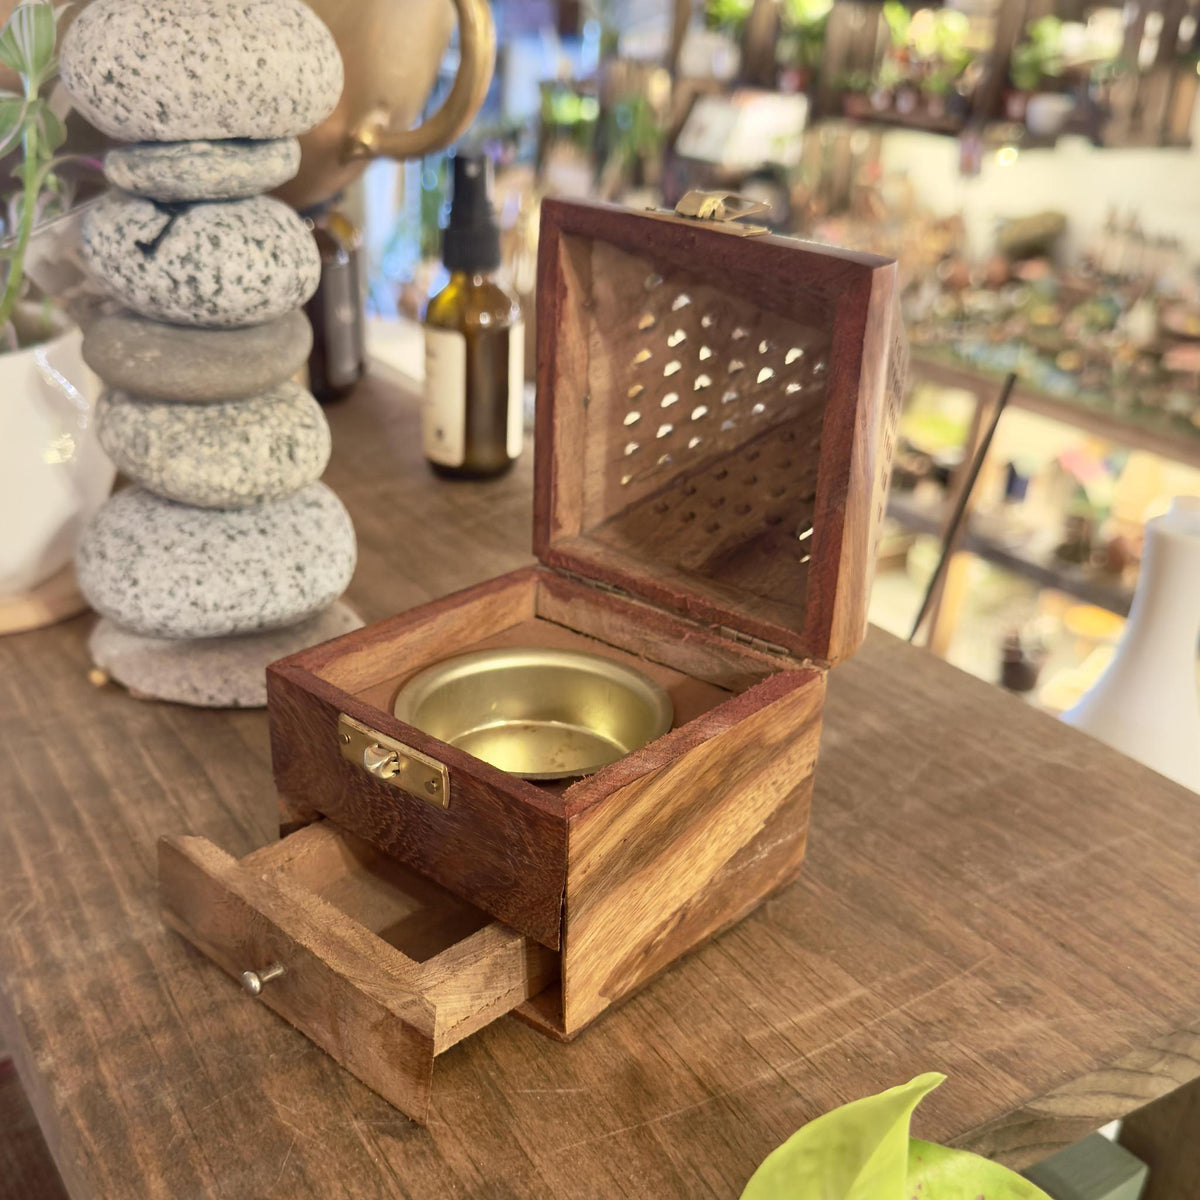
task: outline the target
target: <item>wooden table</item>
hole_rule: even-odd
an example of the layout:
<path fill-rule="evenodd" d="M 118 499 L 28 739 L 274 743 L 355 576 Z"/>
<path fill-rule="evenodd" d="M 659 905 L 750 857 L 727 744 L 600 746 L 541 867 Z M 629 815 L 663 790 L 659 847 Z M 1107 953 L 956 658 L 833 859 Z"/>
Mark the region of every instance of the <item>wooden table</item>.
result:
<path fill-rule="evenodd" d="M 1195 796 L 987 686 L 879 632 L 832 677 L 808 864 L 801 881 L 565 1047 L 507 1018 L 438 1059 L 430 1128 L 412 1125 L 158 923 L 154 845 L 162 831 L 202 833 L 239 856 L 271 838 L 276 828 L 264 715 L 154 705 L 87 684 L 84 620 L 0 641 L 0 1015 L 9 1048 L 70 1193 L 78 1197 L 588 1197 L 734 1197 L 762 1157 L 800 1125 L 828 1108 L 934 1068 L 951 1078 L 921 1106 L 917 1132 L 1023 1164 L 1200 1076 L 1200 809 Z M 413 405 L 376 383 L 331 412 L 337 451 L 327 479 L 344 497 L 358 524 L 361 561 L 349 596 L 371 620 L 509 568 L 527 557 L 529 466 L 494 485 L 435 484 L 420 462 Z"/>

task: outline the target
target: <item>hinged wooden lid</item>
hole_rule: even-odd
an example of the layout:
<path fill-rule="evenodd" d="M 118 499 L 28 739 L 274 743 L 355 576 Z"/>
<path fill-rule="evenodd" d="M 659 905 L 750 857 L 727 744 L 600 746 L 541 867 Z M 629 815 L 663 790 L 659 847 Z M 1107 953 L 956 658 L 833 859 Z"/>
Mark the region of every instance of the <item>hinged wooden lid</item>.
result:
<path fill-rule="evenodd" d="M 906 359 L 902 327 L 896 310 L 894 261 L 773 236 L 738 237 L 695 220 L 592 204 L 548 200 L 543 204 L 538 267 L 538 401 L 535 479 L 534 550 L 543 561 L 711 624 L 735 630 L 818 662 L 835 662 L 851 654 L 863 639 L 878 527 L 882 519 Z"/>

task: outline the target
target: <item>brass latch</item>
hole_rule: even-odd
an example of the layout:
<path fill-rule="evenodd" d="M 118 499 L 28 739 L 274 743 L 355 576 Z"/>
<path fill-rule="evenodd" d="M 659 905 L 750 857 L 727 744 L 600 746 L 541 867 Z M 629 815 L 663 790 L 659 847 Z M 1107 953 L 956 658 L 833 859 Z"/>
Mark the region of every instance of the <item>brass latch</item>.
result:
<path fill-rule="evenodd" d="M 449 771 L 444 764 L 343 714 L 338 715 L 338 736 L 341 755 L 379 780 L 442 809 L 448 809 L 450 801 Z"/>
<path fill-rule="evenodd" d="M 769 211 L 770 205 L 735 193 L 694 189 L 684 194 L 675 206 L 674 215 L 692 220 L 702 221 L 708 226 L 740 236 L 752 236 L 770 232 L 765 225 L 739 223 L 744 218 Z"/>

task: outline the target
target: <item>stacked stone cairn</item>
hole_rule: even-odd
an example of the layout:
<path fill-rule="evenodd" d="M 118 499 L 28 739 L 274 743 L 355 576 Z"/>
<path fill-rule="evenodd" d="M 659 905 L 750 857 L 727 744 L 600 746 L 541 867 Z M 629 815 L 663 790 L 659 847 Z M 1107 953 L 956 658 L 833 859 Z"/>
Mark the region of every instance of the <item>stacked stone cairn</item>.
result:
<path fill-rule="evenodd" d="M 126 144 L 109 151 L 104 170 L 112 189 L 84 214 L 82 254 L 89 269 L 124 309 L 98 318 L 85 334 L 83 357 L 107 386 L 97 409 L 97 432 L 106 452 L 134 485 L 112 496 L 82 537 L 76 564 L 81 589 L 101 617 L 89 645 L 96 666 L 138 694 L 206 706 L 258 706 L 265 703 L 264 667 L 270 661 L 360 625 L 341 597 L 357 560 L 353 527 L 341 502 L 320 480 L 330 453 L 329 425 L 311 393 L 290 379 L 307 359 L 313 334 L 301 307 L 317 288 L 321 262 L 310 230 L 290 207 L 264 193 L 291 178 L 300 166 L 297 136 L 330 115 L 343 87 L 343 65 L 330 31 L 301 0 L 94 0 L 69 27 L 61 51 L 61 77 L 78 111 L 101 131 Z"/>

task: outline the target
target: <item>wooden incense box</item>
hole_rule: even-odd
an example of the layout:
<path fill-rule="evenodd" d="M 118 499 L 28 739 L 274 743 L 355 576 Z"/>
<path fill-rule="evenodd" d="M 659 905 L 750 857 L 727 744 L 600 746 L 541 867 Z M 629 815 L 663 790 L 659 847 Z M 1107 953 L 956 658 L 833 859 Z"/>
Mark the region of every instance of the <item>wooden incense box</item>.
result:
<path fill-rule="evenodd" d="M 273 762 L 288 836 L 238 862 L 201 838 L 164 838 L 159 851 L 164 919 L 373 1088 L 418 1121 L 427 1115 L 434 1055 L 510 1010 L 552 1036 L 567 1039 L 685 953 L 733 923 L 798 873 L 804 853 L 827 670 L 860 645 L 901 391 L 904 355 L 892 262 L 698 220 L 582 203 L 544 203 L 539 256 L 534 545 L 540 565 L 516 571 L 277 662 L 268 671 Z M 465 650 L 528 645 L 583 649 L 637 666 L 667 689 L 676 709 L 672 731 L 585 779 L 540 784 L 513 776 L 394 718 L 395 692 L 415 672 Z"/>

